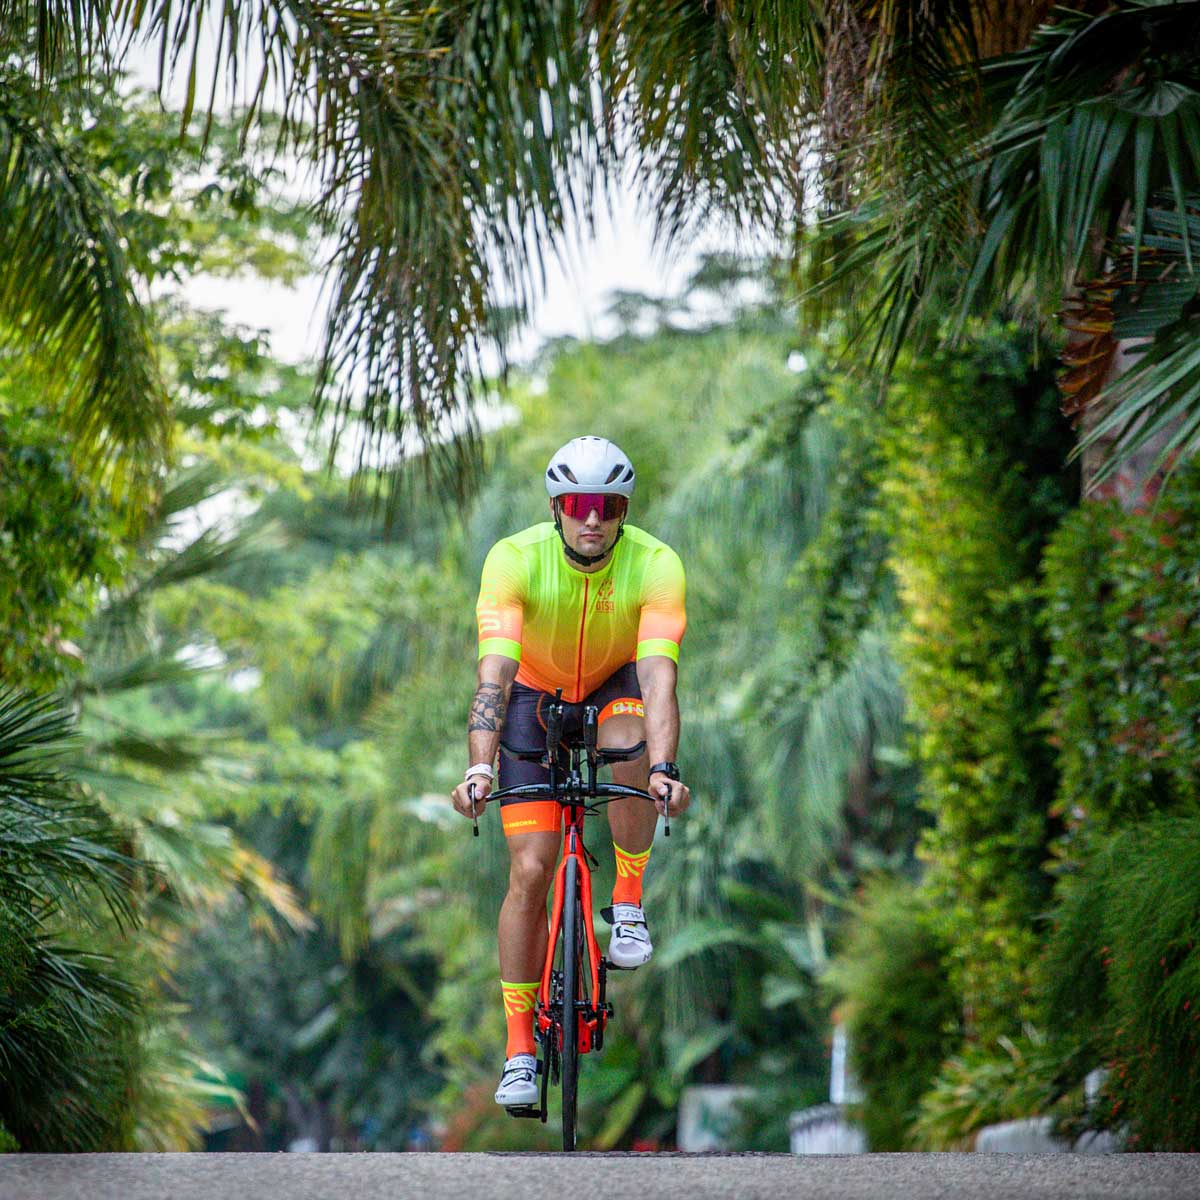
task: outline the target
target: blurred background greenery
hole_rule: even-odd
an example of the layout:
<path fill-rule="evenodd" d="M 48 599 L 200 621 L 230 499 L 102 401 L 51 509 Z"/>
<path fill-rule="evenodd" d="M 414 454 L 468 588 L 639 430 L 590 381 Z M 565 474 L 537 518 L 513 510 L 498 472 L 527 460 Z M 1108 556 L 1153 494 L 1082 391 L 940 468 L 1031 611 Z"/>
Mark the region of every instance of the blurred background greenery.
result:
<path fill-rule="evenodd" d="M 583 1125 L 593 1147 L 673 1146 L 682 1088 L 712 1082 L 748 1086 L 733 1144 L 785 1149 L 788 1115 L 827 1095 L 831 1028 L 847 1029 L 863 1099 L 855 1108 L 873 1149 L 966 1147 L 982 1125 L 1033 1114 L 1053 1115 L 1062 1131 L 1113 1128 L 1131 1148 L 1194 1149 L 1200 1144 L 1200 470 L 1185 455 L 1161 492 L 1153 464 L 1114 486 L 1120 464 L 1138 451 L 1185 450 L 1194 434 L 1197 44 L 1180 4 L 991 31 L 990 160 L 966 134 L 965 100 L 949 87 L 937 130 L 912 82 L 946 47 L 877 29 L 881 111 L 850 86 L 835 128 L 912 131 L 910 154 L 843 143 L 821 204 L 827 237 L 804 229 L 790 261 L 713 253 L 679 295 L 612 298 L 616 334 L 602 343 L 559 339 L 503 388 L 475 380 L 474 424 L 427 409 L 404 456 L 332 456 L 332 413 L 311 420 L 321 369 L 279 363 L 261 334 L 185 301 L 191 277 L 293 279 L 312 268 L 334 219 L 291 199 L 264 152 L 283 125 L 170 114 L 110 76 L 49 84 L 44 44 L 22 23 L 0 89 L 0 137 L 10 168 L 0 242 L 0 1148 L 29 1150 L 228 1148 L 478 1149 L 554 1143 L 545 1128 L 508 1119 L 491 1099 L 504 1039 L 493 922 L 504 887 L 505 857 L 497 820 L 475 841 L 449 808 L 474 673 L 473 599 L 482 560 L 494 540 L 545 513 L 540 473 L 551 450 L 582 431 L 611 437 L 638 467 L 634 521 L 675 546 L 685 560 L 690 624 L 681 663 L 684 777 L 694 786 L 694 808 L 650 860 L 648 902 L 658 946 L 654 968 L 613 982 L 618 1016 L 603 1054 L 585 1062 Z M 652 88 L 634 139 L 675 137 L 704 184 L 698 203 L 749 202 L 768 151 L 748 169 L 686 137 L 713 99 L 686 112 L 657 111 Z M 1047 80 L 1038 140 L 1048 178 L 1087 178 L 1088 197 L 1030 183 L 1025 105 L 1030 77 Z M 1109 383 L 1121 338 L 1155 337 L 1114 408 L 1088 407 Z M 378 444 L 376 378 L 364 410 L 340 407 L 340 437 Z M 1110 99 L 1127 59 L 1142 54 L 1156 94 Z M 640 51 L 719 54 L 662 26 Z M 1092 73 L 1037 76 L 1038 62 L 1086 57 Z M 1126 454 L 1092 462 L 1077 450 L 1081 434 Z M 798 312 L 805 286 L 821 289 L 820 315 Z M 863 316 L 883 322 L 869 366 Z M 661 218 L 682 222 L 671 192 L 658 196 Z M 1157 266 L 1145 279 L 1128 260 L 1144 252 Z M 550 161 L 525 164 L 552 191 Z"/>

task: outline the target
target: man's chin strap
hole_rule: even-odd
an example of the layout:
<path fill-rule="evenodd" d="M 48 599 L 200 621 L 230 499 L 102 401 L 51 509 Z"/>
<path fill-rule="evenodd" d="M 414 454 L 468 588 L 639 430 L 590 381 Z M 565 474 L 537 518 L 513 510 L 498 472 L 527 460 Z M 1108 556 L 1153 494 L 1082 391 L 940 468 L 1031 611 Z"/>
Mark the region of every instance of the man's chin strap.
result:
<path fill-rule="evenodd" d="M 566 555 L 570 560 L 582 566 L 591 566 L 603 560 L 612 553 L 623 534 L 624 520 L 620 525 L 612 546 L 599 555 L 583 555 L 572 548 L 566 541 L 561 522 L 561 516 L 556 503 L 555 508 L 555 524 Z"/>

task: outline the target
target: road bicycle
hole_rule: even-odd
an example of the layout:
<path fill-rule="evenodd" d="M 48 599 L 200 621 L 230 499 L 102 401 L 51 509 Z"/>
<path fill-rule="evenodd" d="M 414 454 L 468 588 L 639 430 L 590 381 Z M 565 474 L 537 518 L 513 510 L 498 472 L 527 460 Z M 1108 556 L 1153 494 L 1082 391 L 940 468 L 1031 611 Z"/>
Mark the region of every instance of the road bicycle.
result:
<path fill-rule="evenodd" d="M 584 815 L 600 813 L 600 806 L 631 795 L 655 803 L 649 792 L 621 785 L 597 783 L 596 772 L 603 765 L 639 758 L 646 743 L 623 749 L 597 748 L 598 709 L 586 705 L 580 734 L 562 736 L 565 711 L 560 689 L 546 710 L 546 750 L 507 751 L 515 757 L 548 765 L 549 782 L 502 789 L 489 795 L 489 801 L 518 796 L 529 799 L 556 800 L 563 808 L 563 851 L 554 879 L 547 953 L 538 992 L 535 1021 L 541 1094 L 539 1104 L 508 1108 L 511 1116 L 547 1120 L 547 1099 L 549 1084 L 561 1082 L 563 1150 L 574 1151 L 577 1139 L 577 1101 L 580 1055 L 602 1049 L 605 1027 L 614 1010 L 605 993 L 609 965 L 600 952 L 592 920 L 591 867 L 600 864 L 583 843 Z M 670 835 L 669 813 L 664 815 L 666 837 Z M 474 835 L 478 837 L 478 820 L 473 813 Z"/>

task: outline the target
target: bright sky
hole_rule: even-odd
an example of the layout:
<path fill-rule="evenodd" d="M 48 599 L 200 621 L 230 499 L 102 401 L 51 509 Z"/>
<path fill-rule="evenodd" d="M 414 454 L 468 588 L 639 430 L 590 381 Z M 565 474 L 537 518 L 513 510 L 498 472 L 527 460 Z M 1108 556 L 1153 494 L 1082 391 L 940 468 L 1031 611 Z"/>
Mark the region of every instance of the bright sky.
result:
<path fill-rule="evenodd" d="M 657 297 L 678 293 L 704 250 L 732 249 L 737 244 L 732 230 L 701 231 L 692 244 L 676 247 L 668 257 L 653 250 L 651 221 L 639 208 L 635 186 L 630 182 L 613 190 L 611 209 L 601 205 L 594 237 L 578 231 L 569 236 L 560 256 L 548 255 L 546 292 L 533 315 L 532 327 L 516 348 L 515 360 L 528 359 L 545 339 L 563 335 L 603 337 L 614 332 L 603 319 L 612 291 L 619 290 L 640 291 Z M 267 283 L 249 273 L 236 279 L 199 278 L 189 281 L 185 297 L 199 308 L 225 310 L 237 323 L 268 331 L 274 355 L 288 362 L 317 356 L 321 343 L 324 313 L 321 277 L 310 277 L 293 288 Z M 126 63 L 135 84 L 154 89 L 158 79 L 157 54 L 148 48 L 136 47 Z M 167 89 L 168 104 L 181 105 L 185 82 L 178 76 Z M 198 76 L 203 80 L 215 38 L 206 37 Z M 254 77 L 248 65 L 243 78 Z"/>
<path fill-rule="evenodd" d="M 676 249 L 668 258 L 653 250 L 651 221 L 638 211 L 637 195 L 630 187 L 616 193 L 612 210 L 598 219 L 594 238 L 575 233 L 561 257 L 551 256 L 547 263 L 547 289 L 535 312 L 530 333 L 522 339 L 516 358 L 528 358 L 545 339 L 561 335 L 604 336 L 613 332 L 603 318 L 613 290 L 638 291 L 657 296 L 677 294 L 696 265 L 702 249 L 733 248 L 733 237 L 716 231 L 700 235 L 694 243 Z M 270 331 L 273 353 L 284 361 L 296 361 L 315 354 L 323 333 L 321 278 L 313 275 L 294 288 L 269 284 L 250 274 L 233 280 L 203 277 L 189 281 L 186 294 L 191 303 L 206 309 L 224 309 L 236 322 Z"/>

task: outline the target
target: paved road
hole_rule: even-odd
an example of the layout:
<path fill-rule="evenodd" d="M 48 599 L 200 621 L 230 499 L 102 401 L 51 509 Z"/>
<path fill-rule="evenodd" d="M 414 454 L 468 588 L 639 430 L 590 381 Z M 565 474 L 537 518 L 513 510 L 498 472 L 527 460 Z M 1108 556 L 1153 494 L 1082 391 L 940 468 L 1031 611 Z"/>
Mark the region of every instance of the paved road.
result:
<path fill-rule="evenodd" d="M 786 1155 L 581 1154 L 571 1157 L 534 1154 L 364 1154 L 358 1155 L 146 1154 L 142 1155 L 0 1155 L 0 1200 L 410 1200 L 561 1200 L 571 1197 L 623 1200 L 960 1200 L 1200 1200 L 1200 1155 L 1039 1156 L 956 1154 L 791 1157 Z"/>

